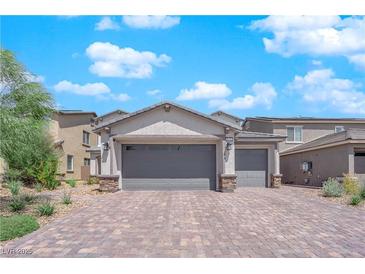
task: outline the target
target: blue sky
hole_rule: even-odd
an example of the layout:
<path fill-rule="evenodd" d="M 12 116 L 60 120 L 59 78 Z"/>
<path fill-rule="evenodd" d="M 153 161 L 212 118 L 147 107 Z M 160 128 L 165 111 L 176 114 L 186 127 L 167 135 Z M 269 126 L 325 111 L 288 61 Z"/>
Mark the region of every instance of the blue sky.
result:
<path fill-rule="evenodd" d="M 172 100 L 206 113 L 220 109 L 239 116 L 300 116 L 337 117 L 365 117 L 365 17 L 335 17 L 229 16 L 132 17 L 114 16 L 109 17 L 93 16 L 65 17 L 55 16 L 1 16 L 1 46 L 14 52 L 19 60 L 34 74 L 39 75 L 39 79 L 54 96 L 59 107 L 63 109 L 77 109 L 94 111 L 100 114 L 119 108 L 128 111 L 133 111 L 163 100 Z"/>

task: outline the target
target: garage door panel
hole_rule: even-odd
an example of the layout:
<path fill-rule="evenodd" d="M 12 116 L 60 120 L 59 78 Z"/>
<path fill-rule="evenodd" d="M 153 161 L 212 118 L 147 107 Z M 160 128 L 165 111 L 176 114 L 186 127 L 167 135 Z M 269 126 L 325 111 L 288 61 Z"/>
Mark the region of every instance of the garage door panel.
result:
<path fill-rule="evenodd" d="M 265 187 L 267 180 L 267 149 L 236 149 L 235 154 L 235 160 L 237 180 L 237 187 Z"/>
<path fill-rule="evenodd" d="M 159 179 L 144 178 L 140 179 L 123 179 L 123 189 L 126 190 L 145 191 L 152 190 L 150 191 L 167 190 L 175 191 L 184 190 L 205 190 L 210 189 L 210 180 L 206 178 L 195 178 L 183 179 L 169 178 Z"/>
<path fill-rule="evenodd" d="M 148 190 L 156 190 L 215 189 L 216 167 L 216 152 L 215 145 L 140 145 L 122 145 L 122 163 L 123 189 Z"/>

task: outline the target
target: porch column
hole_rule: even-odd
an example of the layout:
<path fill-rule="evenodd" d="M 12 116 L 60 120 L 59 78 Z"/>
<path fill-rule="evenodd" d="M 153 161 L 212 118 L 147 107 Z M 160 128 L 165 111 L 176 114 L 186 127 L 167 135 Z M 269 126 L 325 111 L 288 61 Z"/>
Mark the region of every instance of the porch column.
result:
<path fill-rule="evenodd" d="M 355 162 L 354 149 L 352 145 L 348 145 L 348 173 L 351 175 L 355 175 Z"/>
<path fill-rule="evenodd" d="M 276 143 L 274 149 L 274 174 L 271 175 L 271 187 L 276 188 L 280 187 L 282 179 L 282 175 L 280 172 L 280 156 L 278 147 L 278 143 Z"/>
<path fill-rule="evenodd" d="M 223 162 L 223 173 L 219 175 L 219 191 L 224 192 L 233 192 L 236 187 L 235 161 L 235 150 L 234 137 L 234 133 L 229 130 L 228 129 L 222 142 Z"/>

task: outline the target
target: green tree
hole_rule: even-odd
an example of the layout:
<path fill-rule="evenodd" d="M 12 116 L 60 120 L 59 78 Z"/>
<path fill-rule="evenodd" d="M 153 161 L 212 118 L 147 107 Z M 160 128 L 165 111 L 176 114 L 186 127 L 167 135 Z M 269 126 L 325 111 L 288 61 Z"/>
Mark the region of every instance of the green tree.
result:
<path fill-rule="evenodd" d="M 14 169 L 20 171 L 23 182 L 40 182 L 47 187 L 48 181 L 54 180 L 57 169 L 58 159 L 56 151 L 48 134 L 49 121 L 54 110 L 53 103 L 53 99 L 50 93 L 45 90 L 41 84 L 35 81 L 35 77 L 26 70 L 23 65 L 16 60 L 12 52 L 0 48 L 0 155 L 7 163 L 9 169 Z"/>

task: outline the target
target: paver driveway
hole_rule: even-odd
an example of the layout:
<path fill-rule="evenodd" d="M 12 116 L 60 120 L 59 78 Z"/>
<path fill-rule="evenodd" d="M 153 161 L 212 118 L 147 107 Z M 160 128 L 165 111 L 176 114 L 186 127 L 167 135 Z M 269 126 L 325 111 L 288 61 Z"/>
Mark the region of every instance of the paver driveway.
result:
<path fill-rule="evenodd" d="M 365 211 L 331 203 L 315 197 L 309 197 L 302 194 L 300 189 L 285 187 L 280 189 L 246 188 L 234 193 L 200 192 L 121 192 L 96 198 L 92 206 L 80 210 L 50 224 L 33 233 L 6 246 L 5 251 L 10 248 L 31 249 L 33 257 L 342 257 L 365 257 Z"/>

